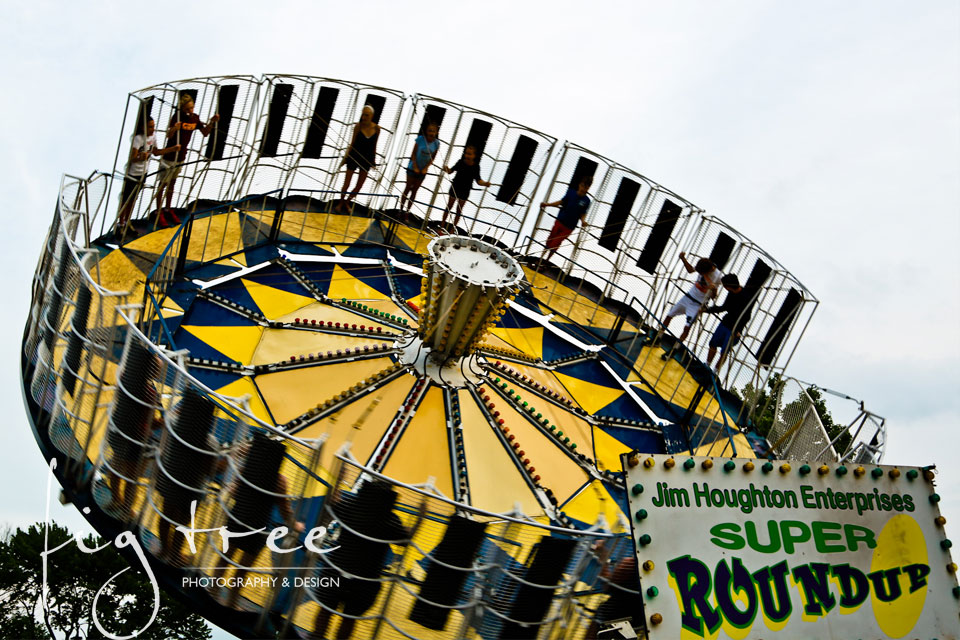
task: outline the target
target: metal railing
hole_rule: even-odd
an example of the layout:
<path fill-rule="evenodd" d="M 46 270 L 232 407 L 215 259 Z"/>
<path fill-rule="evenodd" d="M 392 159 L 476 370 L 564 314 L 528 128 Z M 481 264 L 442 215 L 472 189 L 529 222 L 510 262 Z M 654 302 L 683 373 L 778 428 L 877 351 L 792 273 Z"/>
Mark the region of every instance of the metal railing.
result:
<path fill-rule="evenodd" d="M 224 397 L 196 380 L 185 367 L 186 354 L 158 346 L 141 328 L 145 316 L 140 305 L 128 304 L 129 295 L 109 291 L 110 275 L 88 255 L 83 231 L 90 224 L 87 209 L 74 207 L 88 199 L 91 181 L 65 182 L 54 225 L 38 266 L 31 316 L 42 319 L 25 340 L 24 354 L 34 411 L 34 424 L 69 461 L 62 474 L 68 494 L 88 490 L 92 503 L 121 527 L 137 527 L 141 542 L 155 560 L 184 573 L 214 578 L 247 574 L 280 577 L 298 571 L 277 554 L 265 553 L 262 545 L 240 545 L 240 555 L 223 550 L 219 536 L 209 532 L 223 526 L 237 533 L 279 523 L 250 521 L 256 504 L 286 504 L 285 525 L 301 523 L 309 528 L 325 523 L 320 507 L 332 486 L 345 487 L 347 473 L 377 475 L 349 460 L 336 475 L 320 466 L 322 439 L 302 441 L 255 417 L 243 399 Z M 392 592 L 376 615 L 366 617 L 376 625 L 372 638 L 397 633 L 416 638 L 402 603 L 415 601 L 427 606 L 462 610 L 455 625 L 449 625 L 443 637 L 460 637 L 466 629 L 497 628 L 511 624 L 536 624 L 546 629 L 585 627 L 593 620 L 584 602 L 595 604 L 600 592 L 579 580 L 586 571 L 592 542 L 614 536 L 600 529 L 582 532 L 544 525 L 519 513 L 504 515 L 469 508 L 426 490 L 393 482 L 397 491 L 418 493 L 431 503 L 425 514 L 430 523 L 405 551 L 405 558 L 443 567 L 445 561 L 431 550 L 446 531 L 451 513 L 467 509 L 475 519 L 487 522 L 484 547 L 489 562 L 455 567 L 471 575 L 470 584 L 500 585 L 472 593 L 462 606 L 450 606 L 420 594 L 422 583 L 397 573 L 387 577 Z M 229 606 L 239 602 L 259 613 L 255 629 L 266 630 L 271 612 L 280 613 L 288 622 L 310 631 L 312 624 L 303 622 L 299 599 L 311 595 L 265 586 L 232 589 L 214 598 Z M 524 578 L 520 555 L 503 552 L 503 543 L 528 556 L 542 539 L 575 538 L 565 578 L 555 584 L 538 584 Z M 535 621 L 511 610 L 521 588 L 548 589 L 555 593 L 551 606 Z M 150 274 L 155 285 L 169 281 L 175 260 L 191 243 L 178 238 L 188 227 L 188 221 L 176 232 Z M 258 442 L 270 442 L 275 451 L 273 479 L 256 476 L 252 453 Z M 191 549 L 185 536 L 174 530 L 179 525 L 197 530 Z M 233 203 L 218 215 L 226 216 L 245 203 Z M 203 239 L 220 253 L 223 243 Z M 290 533 L 280 544 L 296 544 Z M 122 343 L 122 358 L 114 355 Z"/>

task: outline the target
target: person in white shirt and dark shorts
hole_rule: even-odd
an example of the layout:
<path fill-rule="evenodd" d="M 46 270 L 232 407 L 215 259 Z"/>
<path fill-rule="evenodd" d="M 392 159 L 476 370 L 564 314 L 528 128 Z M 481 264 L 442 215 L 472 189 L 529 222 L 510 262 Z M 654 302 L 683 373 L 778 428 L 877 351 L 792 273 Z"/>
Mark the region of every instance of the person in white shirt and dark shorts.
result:
<path fill-rule="evenodd" d="M 707 300 L 712 300 L 716 298 L 723 273 L 708 258 L 700 258 L 694 266 L 687 259 L 685 253 L 681 252 L 679 257 L 688 273 L 697 273 L 698 277 L 693 286 L 674 305 L 667 314 L 663 322 L 664 330 L 668 329 L 670 322 L 674 317 L 683 314 L 686 320 L 684 328 L 678 339 L 678 344 L 684 341 Z M 672 348 L 660 357 L 665 360 L 669 358 L 673 350 Z"/>

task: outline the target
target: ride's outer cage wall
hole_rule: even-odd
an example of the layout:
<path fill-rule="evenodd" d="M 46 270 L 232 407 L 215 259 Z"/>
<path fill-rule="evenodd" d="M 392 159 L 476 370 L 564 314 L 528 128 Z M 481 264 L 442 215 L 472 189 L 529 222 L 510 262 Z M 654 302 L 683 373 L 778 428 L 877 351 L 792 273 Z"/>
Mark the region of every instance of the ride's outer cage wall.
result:
<path fill-rule="evenodd" d="M 799 461 L 771 461 L 717 458 L 640 454 L 631 467 L 630 454 L 622 455 L 646 619 L 650 640 L 706 638 L 756 639 L 776 636 L 829 638 L 837 640 L 910 637 L 950 639 L 960 638 L 960 592 L 932 481 L 919 468 L 851 464 L 844 467 Z M 776 597 L 779 592 L 788 595 L 784 602 Z"/>

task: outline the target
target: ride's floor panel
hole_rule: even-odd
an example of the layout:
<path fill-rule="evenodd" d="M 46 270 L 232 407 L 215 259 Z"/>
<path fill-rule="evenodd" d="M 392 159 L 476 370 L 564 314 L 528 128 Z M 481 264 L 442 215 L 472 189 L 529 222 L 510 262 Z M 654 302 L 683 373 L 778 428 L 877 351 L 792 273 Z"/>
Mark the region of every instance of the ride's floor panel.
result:
<path fill-rule="evenodd" d="M 418 269 L 430 236 L 403 224 L 391 229 L 379 219 L 341 214 L 286 211 L 275 243 L 265 243 L 274 220 L 274 211 L 233 211 L 203 215 L 192 221 L 182 279 L 154 301 L 166 327 L 153 335 L 173 340 L 170 348 L 187 348 L 193 357 L 238 364 L 242 369 L 191 366 L 198 379 L 226 397 L 244 397 L 253 415 L 266 423 L 293 430 L 297 438 L 327 437 L 319 465 L 329 476 L 338 449 L 348 441 L 354 458 L 367 464 L 383 444 L 401 406 L 413 402 L 408 420 L 383 461 L 383 472 L 414 485 L 431 480 L 444 495 L 454 497 L 460 472 L 469 480 L 469 500 L 475 506 L 495 512 L 511 511 L 517 505 L 531 517 L 555 516 L 544 494 L 548 489 L 560 511 L 589 526 L 601 512 L 611 523 L 624 490 L 602 473 L 620 470 L 620 454 L 635 449 L 660 453 L 678 445 L 658 432 L 657 422 L 676 420 L 697 398 L 696 411 L 713 419 L 699 434 L 699 450 L 718 455 L 728 437 L 718 428 L 721 403 L 674 360 L 661 361 L 662 349 L 648 346 L 632 354 L 629 367 L 613 366 L 600 337 L 617 323 L 617 317 L 581 290 L 526 268 L 528 285 L 484 339 L 483 380 L 498 415 L 478 403 L 480 385 L 453 392 L 459 402 L 463 460 L 457 461 L 455 436 L 441 387 L 433 386 L 415 400 L 410 398 L 420 376 L 412 370 L 390 377 L 398 355 L 373 351 L 397 347 L 412 337 L 418 322 L 408 301 L 419 307 Z M 184 230 L 162 229 L 148 232 L 122 246 L 100 245 L 101 259 L 90 269 L 109 288 L 132 291 L 131 300 L 144 300 L 144 281 L 156 261 L 182 244 Z M 337 410 L 308 417 L 339 397 Z M 742 456 L 750 449 L 741 435 L 737 450 Z M 621 322 L 621 332 L 637 333 L 637 326 Z"/>

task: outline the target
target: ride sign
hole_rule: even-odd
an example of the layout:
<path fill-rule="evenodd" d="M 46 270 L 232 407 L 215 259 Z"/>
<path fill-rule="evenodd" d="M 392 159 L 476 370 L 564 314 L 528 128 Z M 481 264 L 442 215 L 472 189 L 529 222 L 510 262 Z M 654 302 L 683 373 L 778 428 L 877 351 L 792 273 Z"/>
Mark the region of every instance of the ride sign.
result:
<path fill-rule="evenodd" d="M 623 455 L 649 637 L 686 640 L 703 638 L 758 639 L 779 635 L 790 638 L 919 638 L 960 639 L 960 587 L 950 554 L 951 542 L 946 538 L 930 469 L 657 455 L 627 454 Z"/>

